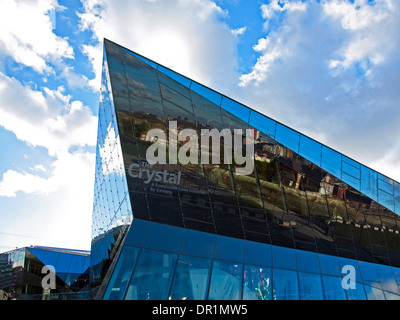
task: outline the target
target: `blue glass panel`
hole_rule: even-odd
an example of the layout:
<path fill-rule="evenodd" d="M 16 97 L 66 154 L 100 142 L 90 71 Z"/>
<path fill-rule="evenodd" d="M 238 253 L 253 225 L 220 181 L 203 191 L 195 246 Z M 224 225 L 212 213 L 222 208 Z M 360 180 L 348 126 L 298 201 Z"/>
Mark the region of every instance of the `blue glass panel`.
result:
<path fill-rule="evenodd" d="M 29 248 L 29 252 L 30 251 L 45 265 L 50 265 L 54 267 L 56 266 L 59 255 L 59 253 L 46 250 L 34 249 Z"/>
<path fill-rule="evenodd" d="M 214 252 L 216 239 L 215 235 L 197 231 L 187 229 L 184 232 L 183 238 L 182 245 L 180 252 L 184 254 L 188 254 L 210 258 L 214 257 Z"/>
<path fill-rule="evenodd" d="M 259 266 L 249 265 L 245 265 L 244 270 L 243 295 L 243 300 L 272 300 L 272 293 L 271 268 L 267 268 Z"/>
<path fill-rule="evenodd" d="M 397 295 L 390 292 L 384 291 L 384 293 L 386 300 L 400 300 L 400 295 Z"/>
<path fill-rule="evenodd" d="M 394 195 L 395 209 L 394 207 L 395 213 L 396 213 L 400 215 L 400 183 L 396 182 L 394 182 Z"/>
<path fill-rule="evenodd" d="M 342 172 L 342 180 L 348 184 L 349 185 L 358 190 L 360 190 L 360 180 L 353 177 L 353 176 L 346 174 L 348 173 Z"/>
<path fill-rule="evenodd" d="M 377 264 L 376 263 L 376 267 L 378 275 L 379 275 L 383 290 L 391 292 L 396 294 L 400 294 L 399 288 L 396 281 L 391 267 L 383 265 Z"/>
<path fill-rule="evenodd" d="M 251 111 L 249 124 L 254 128 L 272 137 L 273 138 L 275 138 L 276 129 L 276 125 L 277 123 L 273 120 L 257 112 L 253 111 Z"/>
<path fill-rule="evenodd" d="M 342 156 L 342 171 L 347 174 L 357 179 L 358 180 L 360 180 L 360 164 L 349 158 L 343 155 Z"/>
<path fill-rule="evenodd" d="M 296 250 L 297 263 L 298 271 L 320 273 L 320 269 L 318 257 L 318 254 L 311 252 L 299 250 Z"/>
<path fill-rule="evenodd" d="M 124 246 L 121 253 L 116 266 L 114 270 L 103 299 L 106 300 L 121 300 L 123 297 L 126 288 L 128 284 L 138 256 L 140 248 L 137 248 L 128 246 Z"/>
<path fill-rule="evenodd" d="M 55 266 L 56 273 L 60 272 L 61 273 L 68 273 L 70 263 L 72 259 L 72 255 L 70 254 L 63 253 L 59 253 L 59 256 L 57 260 L 57 264 Z"/>
<path fill-rule="evenodd" d="M 191 81 L 191 80 L 181 75 L 177 74 L 177 73 L 166 68 L 160 65 L 158 68 L 158 70 L 166 75 L 171 78 L 175 80 L 180 83 L 186 87 L 190 87 Z"/>
<path fill-rule="evenodd" d="M 382 175 L 378 173 L 378 189 L 379 189 L 391 195 L 393 195 L 393 185 L 394 181 L 389 178 Z"/>
<path fill-rule="evenodd" d="M 372 287 L 365 285 L 364 285 L 368 301 L 369 300 L 385 300 L 385 297 L 383 291 L 377 288 Z"/>
<path fill-rule="evenodd" d="M 389 194 L 386 192 L 378 188 L 378 202 L 387 208 L 392 211 L 394 211 L 394 199 L 393 195 Z"/>
<path fill-rule="evenodd" d="M 275 139 L 276 141 L 290 149 L 295 152 L 298 153 L 299 148 L 300 134 L 289 128 L 285 126 L 278 123 L 277 123 Z"/>
<path fill-rule="evenodd" d="M 210 300 L 240 300 L 242 295 L 241 292 L 242 287 L 243 265 L 234 262 L 222 261 L 214 260 L 208 298 Z"/>
<path fill-rule="evenodd" d="M 363 281 L 365 282 L 363 283 L 369 283 L 370 285 L 379 286 L 380 288 L 380 279 L 375 267 L 375 264 L 362 261 L 358 261 L 358 263 Z"/>
<path fill-rule="evenodd" d="M 314 140 L 311 139 L 303 135 L 300 135 L 300 141 L 299 154 L 306 159 L 318 166 L 321 166 L 321 157 L 322 145 Z"/>
<path fill-rule="evenodd" d="M 172 276 L 176 263 L 177 255 L 172 253 L 162 252 L 154 250 L 142 249 L 142 250 L 125 296 L 125 300 L 166 300 L 168 297 L 168 292 L 170 287 Z"/>
<path fill-rule="evenodd" d="M 158 66 L 158 64 L 153 62 L 150 60 L 144 57 L 130 51 L 124 48 L 122 48 L 123 50 L 132 55 L 136 57 L 147 64 L 155 68 L 159 67 Z"/>
<path fill-rule="evenodd" d="M 267 266 L 271 266 L 271 257 L 272 259 L 271 252 L 271 247 L 270 245 L 254 242 L 245 241 L 245 263 L 257 265 Z"/>
<path fill-rule="evenodd" d="M 361 166 L 361 187 L 360 191 L 372 199 L 376 201 L 377 201 L 377 172 L 374 171 L 362 165 Z"/>
<path fill-rule="evenodd" d="M 299 290 L 298 285 L 297 272 L 293 271 L 278 269 L 273 269 L 272 273 L 273 277 L 273 293 L 277 300 L 299 300 Z"/>
<path fill-rule="evenodd" d="M 321 275 L 308 273 L 299 272 L 298 275 L 299 279 L 300 293 L 300 299 L 303 300 L 323 300 L 324 296 L 322 284 Z"/>
<path fill-rule="evenodd" d="M 293 249 L 282 247 L 276 246 L 272 246 L 272 255 L 273 267 L 276 268 L 282 268 L 295 270 L 297 269 L 296 262 L 295 250 Z"/>
<path fill-rule="evenodd" d="M 399 286 L 400 284 L 400 268 L 392 267 L 392 270 L 395 278 Z"/>
<path fill-rule="evenodd" d="M 221 236 L 217 236 L 215 254 L 215 258 L 218 259 L 230 260 L 234 261 L 243 262 L 244 256 L 244 241 L 238 239 L 227 237 Z"/>
<path fill-rule="evenodd" d="M 146 247 L 177 252 L 180 250 L 181 241 L 183 233 L 183 229 L 178 228 L 161 224 L 151 222 L 150 224 L 148 233 L 145 240 L 144 246 Z"/>
<path fill-rule="evenodd" d="M 125 239 L 125 245 L 141 246 L 143 245 L 148 229 L 150 222 L 137 219 L 134 219 L 131 225 L 128 233 Z"/>
<path fill-rule="evenodd" d="M 327 147 L 323 146 L 322 147 L 322 155 L 321 166 L 322 168 L 338 178 L 341 179 L 341 154 Z"/>
<path fill-rule="evenodd" d="M 220 94 L 196 82 L 192 82 L 190 89 L 195 92 L 197 93 L 205 98 L 218 106 L 220 106 L 222 97 Z"/>
<path fill-rule="evenodd" d="M 367 298 L 364 287 L 365 286 L 361 283 L 357 282 L 354 289 L 348 288 L 350 289 L 345 290 L 347 296 L 347 300 L 366 300 Z"/>
<path fill-rule="evenodd" d="M 223 97 L 222 100 L 221 107 L 230 113 L 247 123 L 249 122 L 250 110 L 250 109 L 245 106 L 234 101 L 226 97 Z"/>
<path fill-rule="evenodd" d="M 327 276 L 323 276 L 322 275 L 325 298 L 327 300 L 346 300 L 345 290 L 343 289 L 342 284 L 342 278 L 340 277 Z"/>
<path fill-rule="evenodd" d="M 351 266 L 354 267 L 356 279 L 353 280 L 358 281 L 362 281 L 361 274 L 359 269 L 358 262 L 359 261 L 355 260 L 344 258 L 339 258 L 339 260 L 341 268 L 342 276 L 346 276 L 349 272 L 343 272 L 343 267 L 347 266 Z"/>
<path fill-rule="evenodd" d="M 89 257 L 81 256 L 73 256 L 69 267 L 69 273 L 75 273 L 80 274 L 84 272 L 86 272 L 85 271 L 89 265 L 89 261 L 90 259 Z"/>
<path fill-rule="evenodd" d="M 180 255 L 178 261 L 172 284 L 170 296 L 172 300 L 206 300 L 208 280 L 210 275 L 211 265 L 211 260 L 190 256 Z"/>

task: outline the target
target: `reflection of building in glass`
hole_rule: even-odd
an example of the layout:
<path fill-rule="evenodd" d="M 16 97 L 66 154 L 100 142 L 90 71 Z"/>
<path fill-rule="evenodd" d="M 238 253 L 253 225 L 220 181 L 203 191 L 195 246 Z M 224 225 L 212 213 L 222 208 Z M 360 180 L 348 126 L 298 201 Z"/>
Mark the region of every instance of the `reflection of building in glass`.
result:
<path fill-rule="evenodd" d="M 106 299 L 400 299 L 400 217 L 400 184 L 325 146 L 253 110 L 110 41 L 105 40 L 98 132 L 91 260 L 91 283 L 98 288 L 97 298 Z M 239 164 L 158 164 L 150 166 L 146 161 L 146 151 L 151 142 L 146 141 L 146 132 L 157 127 L 168 136 L 170 120 L 177 121 L 178 131 L 188 128 L 198 131 L 202 129 L 251 129 L 255 143 L 254 172 L 247 176 L 234 173 Z M 350 265 L 355 268 L 356 289 L 346 290 L 342 287 L 342 266 Z M 147 179 L 153 171 L 180 176 L 179 184 Z M 224 149 L 221 139 L 221 155 Z"/>
<path fill-rule="evenodd" d="M 82 296 L 82 290 L 89 285 L 89 277 L 90 255 L 87 251 L 45 247 L 31 246 L 33 247 L 26 247 L 6 252 L 0 254 L 0 290 L 8 293 L 12 293 L 12 297 L 27 299 L 32 298 L 37 294 L 39 298 L 43 298 L 42 294 L 51 293 L 53 294 L 58 293 L 69 294 L 74 299 L 78 298 Z M 42 268 L 45 266 L 53 266 L 56 279 L 56 287 L 53 289 L 44 290 L 42 284 L 42 280 L 48 273 Z"/>

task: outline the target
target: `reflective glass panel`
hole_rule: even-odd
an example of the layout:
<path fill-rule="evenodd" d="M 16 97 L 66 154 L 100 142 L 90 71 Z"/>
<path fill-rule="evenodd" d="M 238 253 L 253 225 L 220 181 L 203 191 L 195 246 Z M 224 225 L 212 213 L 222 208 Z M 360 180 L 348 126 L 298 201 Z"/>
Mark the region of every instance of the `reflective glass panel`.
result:
<path fill-rule="evenodd" d="M 347 296 L 347 300 L 366 300 L 367 298 L 364 288 L 364 285 L 361 283 L 357 282 L 355 283 L 355 287 L 354 289 L 350 288 L 346 290 L 345 291 L 345 292 Z"/>
<path fill-rule="evenodd" d="M 223 96 L 222 100 L 221 107 L 226 110 L 230 113 L 247 123 L 248 123 L 250 114 L 250 109 L 245 106 Z M 238 129 L 240 128 L 235 128 Z"/>
<path fill-rule="evenodd" d="M 385 300 L 385 295 L 384 297 L 383 291 L 377 288 L 364 285 L 368 301 L 369 300 Z"/>
<path fill-rule="evenodd" d="M 318 254 L 311 252 L 300 250 L 296 250 L 297 264 L 298 271 L 320 273 L 320 269 L 318 257 Z"/>
<path fill-rule="evenodd" d="M 272 253 L 273 267 L 276 268 L 282 268 L 296 270 L 297 268 L 296 261 L 295 250 L 288 248 L 276 246 L 272 246 Z"/>
<path fill-rule="evenodd" d="M 321 167 L 325 170 L 334 175 L 338 178 L 340 179 L 341 177 L 341 155 L 337 152 L 327 147 L 323 146 L 322 147 L 322 154 Z"/>
<path fill-rule="evenodd" d="M 385 299 L 388 300 L 400 300 L 400 295 L 397 295 L 390 292 L 384 291 Z"/>
<path fill-rule="evenodd" d="M 214 257 L 214 250 L 215 246 L 216 236 L 211 234 L 186 229 L 183 236 L 182 246 L 180 252 L 186 254 L 190 254 L 210 258 Z"/>
<path fill-rule="evenodd" d="M 252 110 L 251 111 L 249 125 L 274 138 L 275 138 L 276 129 L 276 125 L 277 123 L 273 120 L 259 113 Z"/>
<path fill-rule="evenodd" d="M 361 273 L 362 279 L 365 283 L 374 284 L 374 286 L 381 286 L 380 281 L 380 279 L 376 269 L 375 264 L 362 261 L 358 261 L 359 268 Z"/>
<path fill-rule="evenodd" d="M 240 300 L 242 295 L 241 293 L 242 285 L 243 269 L 243 265 L 238 263 L 223 261 L 214 260 L 212 268 L 212 273 L 208 299 L 211 300 Z"/>
<path fill-rule="evenodd" d="M 321 275 L 317 274 L 313 274 L 309 273 L 299 272 L 298 275 L 299 279 L 300 293 L 300 299 L 303 300 L 322 300 L 324 299 L 324 295 L 322 285 Z"/>
<path fill-rule="evenodd" d="M 318 166 L 321 166 L 321 152 L 322 148 L 321 144 L 303 135 L 300 135 L 300 142 L 299 153 L 300 155 L 313 163 Z"/>
<path fill-rule="evenodd" d="M 182 88 L 182 85 L 186 87 L 189 87 L 192 81 L 160 65 L 159 67 L 158 65 L 159 76 L 160 82 L 162 82 L 170 86 L 172 89 L 177 90 L 176 88 L 179 88 L 179 91 L 184 94 L 188 96 L 189 96 L 189 92 Z M 168 77 L 173 79 L 177 81 L 178 82 L 172 81 L 168 78 Z"/>
<path fill-rule="evenodd" d="M 322 276 L 323 281 L 323 285 L 325 297 L 326 300 L 346 300 L 345 290 L 344 289 L 342 285 L 342 278 L 340 277 L 326 276 Z"/>
<path fill-rule="evenodd" d="M 176 263 L 177 255 L 169 253 L 145 249 L 143 249 L 140 255 L 126 294 L 125 296 L 125 300 L 166 300 L 168 297 L 168 292 L 170 287 L 172 276 Z"/>
<path fill-rule="evenodd" d="M 215 258 L 217 259 L 230 260 L 234 261 L 243 262 L 244 256 L 244 241 L 242 240 L 231 238 L 229 237 L 217 236 L 215 254 Z"/>
<path fill-rule="evenodd" d="M 269 300 L 273 299 L 272 290 L 271 269 L 260 266 L 250 265 L 245 265 L 244 269 L 243 292 L 243 300 Z"/>
<path fill-rule="evenodd" d="M 400 294 L 399 288 L 396 281 L 391 267 L 378 264 L 375 264 L 376 267 L 378 275 L 379 275 L 383 290 L 391 292 L 396 294 Z"/>
<path fill-rule="evenodd" d="M 245 245 L 245 263 L 266 266 L 271 266 L 271 257 L 272 259 L 271 252 L 271 247 L 270 245 L 254 242 L 244 241 Z"/>
<path fill-rule="evenodd" d="M 299 298 L 298 281 L 297 276 L 297 272 L 293 271 L 278 269 L 273 268 L 273 293 L 277 300 L 298 300 Z"/>
<path fill-rule="evenodd" d="M 125 239 L 125 244 L 130 245 L 142 246 L 144 242 L 148 229 L 150 223 L 147 221 L 140 220 L 138 219 L 134 219 L 130 227 L 130 229 Z"/>
<path fill-rule="evenodd" d="M 170 298 L 173 300 L 205 300 L 207 293 L 207 286 L 211 268 L 211 260 L 190 256 L 180 255 L 178 259 L 177 265 L 171 289 Z"/>
<path fill-rule="evenodd" d="M 277 123 L 275 140 L 282 144 L 286 147 L 297 153 L 298 153 L 299 148 L 299 144 L 300 134 L 297 132 L 285 126 L 278 123 Z"/>
<path fill-rule="evenodd" d="M 220 94 L 196 82 L 192 82 L 191 85 L 190 89 L 197 93 L 205 98 L 218 106 L 220 106 L 222 97 Z"/>
<path fill-rule="evenodd" d="M 145 242 L 144 246 L 152 248 L 165 250 L 177 252 L 180 250 L 181 241 L 183 233 L 183 229 L 156 223 L 151 223 L 149 229 Z"/>
<path fill-rule="evenodd" d="M 394 182 L 394 194 L 395 208 L 395 212 L 398 214 L 400 214 L 400 183 L 396 182 Z"/>
<path fill-rule="evenodd" d="M 122 300 L 123 296 L 136 262 L 137 257 L 139 253 L 139 248 L 129 246 L 125 246 L 122 251 L 117 264 L 114 270 L 103 299 L 106 300 Z"/>

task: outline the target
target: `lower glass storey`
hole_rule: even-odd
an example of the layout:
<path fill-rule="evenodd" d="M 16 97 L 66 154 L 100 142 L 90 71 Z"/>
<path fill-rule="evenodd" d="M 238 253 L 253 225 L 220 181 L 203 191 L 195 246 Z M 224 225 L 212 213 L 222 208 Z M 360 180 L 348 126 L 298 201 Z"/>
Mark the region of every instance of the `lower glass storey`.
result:
<path fill-rule="evenodd" d="M 400 299 L 400 268 L 349 259 L 232 238 L 135 219 L 127 235 L 103 298 L 107 300 L 291 300 L 379 300 Z"/>

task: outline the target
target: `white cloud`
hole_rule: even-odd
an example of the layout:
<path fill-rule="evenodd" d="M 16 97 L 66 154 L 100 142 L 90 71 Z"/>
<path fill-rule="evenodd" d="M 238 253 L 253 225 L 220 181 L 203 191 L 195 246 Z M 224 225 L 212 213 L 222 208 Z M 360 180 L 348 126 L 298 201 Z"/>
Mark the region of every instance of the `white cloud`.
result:
<path fill-rule="evenodd" d="M 212 1 L 208 0 L 189 1 L 185 0 L 151 1 L 92 0 L 84 2 L 84 13 L 78 13 L 81 19 L 81 30 L 91 29 L 98 40 L 102 42 L 104 37 L 135 51 L 174 70 L 208 85 L 220 86 L 232 84 L 237 75 L 237 47 L 238 38 L 222 20 L 227 13 Z M 96 72 L 95 83 L 99 83 L 102 51 L 102 46 L 84 46 L 83 51 L 93 63 L 93 68 Z M 244 32 L 243 29 L 236 32 Z"/>
<path fill-rule="evenodd" d="M 269 4 L 263 4 L 261 7 L 262 15 L 266 20 L 270 19 L 277 13 L 286 11 L 290 12 L 299 11 L 305 11 L 307 7 L 307 4 L 300 1 L 283 0 L 279 1 L 277 0 L 273 0 L 268 3 Z"/>
<path fill-rule="evenodd" d="M 283 6 L 276 7 L 276 0 L 261 7 L 268 26 L 272 27 L 272 22 L 280 21 L 271 30 L 266 29 L 267 36 L 260 38 L 253 48 L 260 56 L 251 70 L 239 77 L 243 95 L 241 101 L 305 134 L 317 139 L 321 137 L 320 141 L 390 177 L 400 180 L 400 172 L 398 162 L 400 155 L 396 137 L 400 135 L 400 109 L 398 108 L 400 79 L 400 59 L 398 53 L 400 49 L 400 39 L 397 34 L 400 29 L 400 1 L 378 0 L 371 3 L 367 1 L 334 1 L 308 2 L 305 10 L 286 10 L 283 15 L 279 16 L 286 6 L 294 2 L 285 1 Z"/>
<path fill-rule="evenodd" d="M 55 156 L 57 160 L 53 164 L 52 176 L 47 179 L 25 172 L 7 171 L 0 182 L 0 196 L 15 196 L 17 191 L 22 191 L 28 193 L 42 193 L 47 194 L 54 191 L 71 179 L 69 173 L 79 169 L 65 163 L 64 159 L 71 159 L 71 155 L 67 150 L 72 147 L 95 146 L 97 129 L 97 118 L 93 116 L 91 110 L 79 101 L 70 101 L 70 97 L 63 94 L 64 88 L 60 87 L 56 90 L 44 89 L 44 93 L 24 86 L 17 80 L 0 73 L 0 126 L 14 133 L 18 139 L 32 146 L 38 146 L 46 148 L 51 156 Z M 79 158 L 83 152 L 74 153 Z M 61 171 L 59 164 L 64 164 Z"/>
<path fill-rule="evenodd" d="M 16 197 L 16 192 L 20 191 L 29 194 L 35 193 L 40 194 L 49 194 L 57 189 L 52 180 L 50 183 L 47 179 L 31 174 L 24 172 L 19 172 L 12 170 L 8 170 L 3 174 L 3 178 L 0 182 L 0 196 L 11 197 Z"/>
<path fill-rule="evenodd" d="M 5 52 L 17 62 L 32 68 L 40 73 L 52 71 L 48 61 L 56 62 L 63 58 L 74 59 L 74 53 L 66 38 L 56 36 L 52 31 L 53 27 L 49 12 L 56 9 L 58 10 L 62 9 L 55 0 L 34 0 L 28 1 L 8 0 L 0 2 L 0 51 Z"/>
<path fill-rule="evenodd" d="M 388 54 L 392 54 L 399 42 L 397 32 L 399 26 L 398 19 L 398 6 L 394 5 L 391 0 L 378 0 L 374 5 L 370 5 L 367 1 L 356 1 L 353 3 L 335 0 L 323 3 L 323 10 L 324 14 L 340 23 L 342 28 L 347 31 L 348 38 L 336 52 L 339 59 L 332 59 L 330 62 L 330 68 L 342 68 L 346 69 L 355 63 L 368 61 L 374 64 L 379 64 L 384 62 Z"/>
<path fill-rule="evenodd" d="M 6 129 L 15 133 L 18 139 L 24 141 L 33 146 L 41 146 L 48 149 L 50 155 L 57 155 L 61 152 L 73 146 L 77 146 L 94 145 L 96 137 L 97 119 L 88 107 L 84 106 L 78 101 L 70 101 L 71 97 L 63 93 L 64 88 L 60 87 L 56 90 L 51 90 L 44 87 L 44 92 L 33 90 L 24 86 L 17 80 L 0 73 L 0 125 Z"/>
<path fill-rule="evenodd" d="M 247 29 L 247 27 L 245 26 L 243 27 L 242 27 L 235 29 L 231 30 L 232 34 L 236 36 L 240 36 L 244 35 Z"/>

